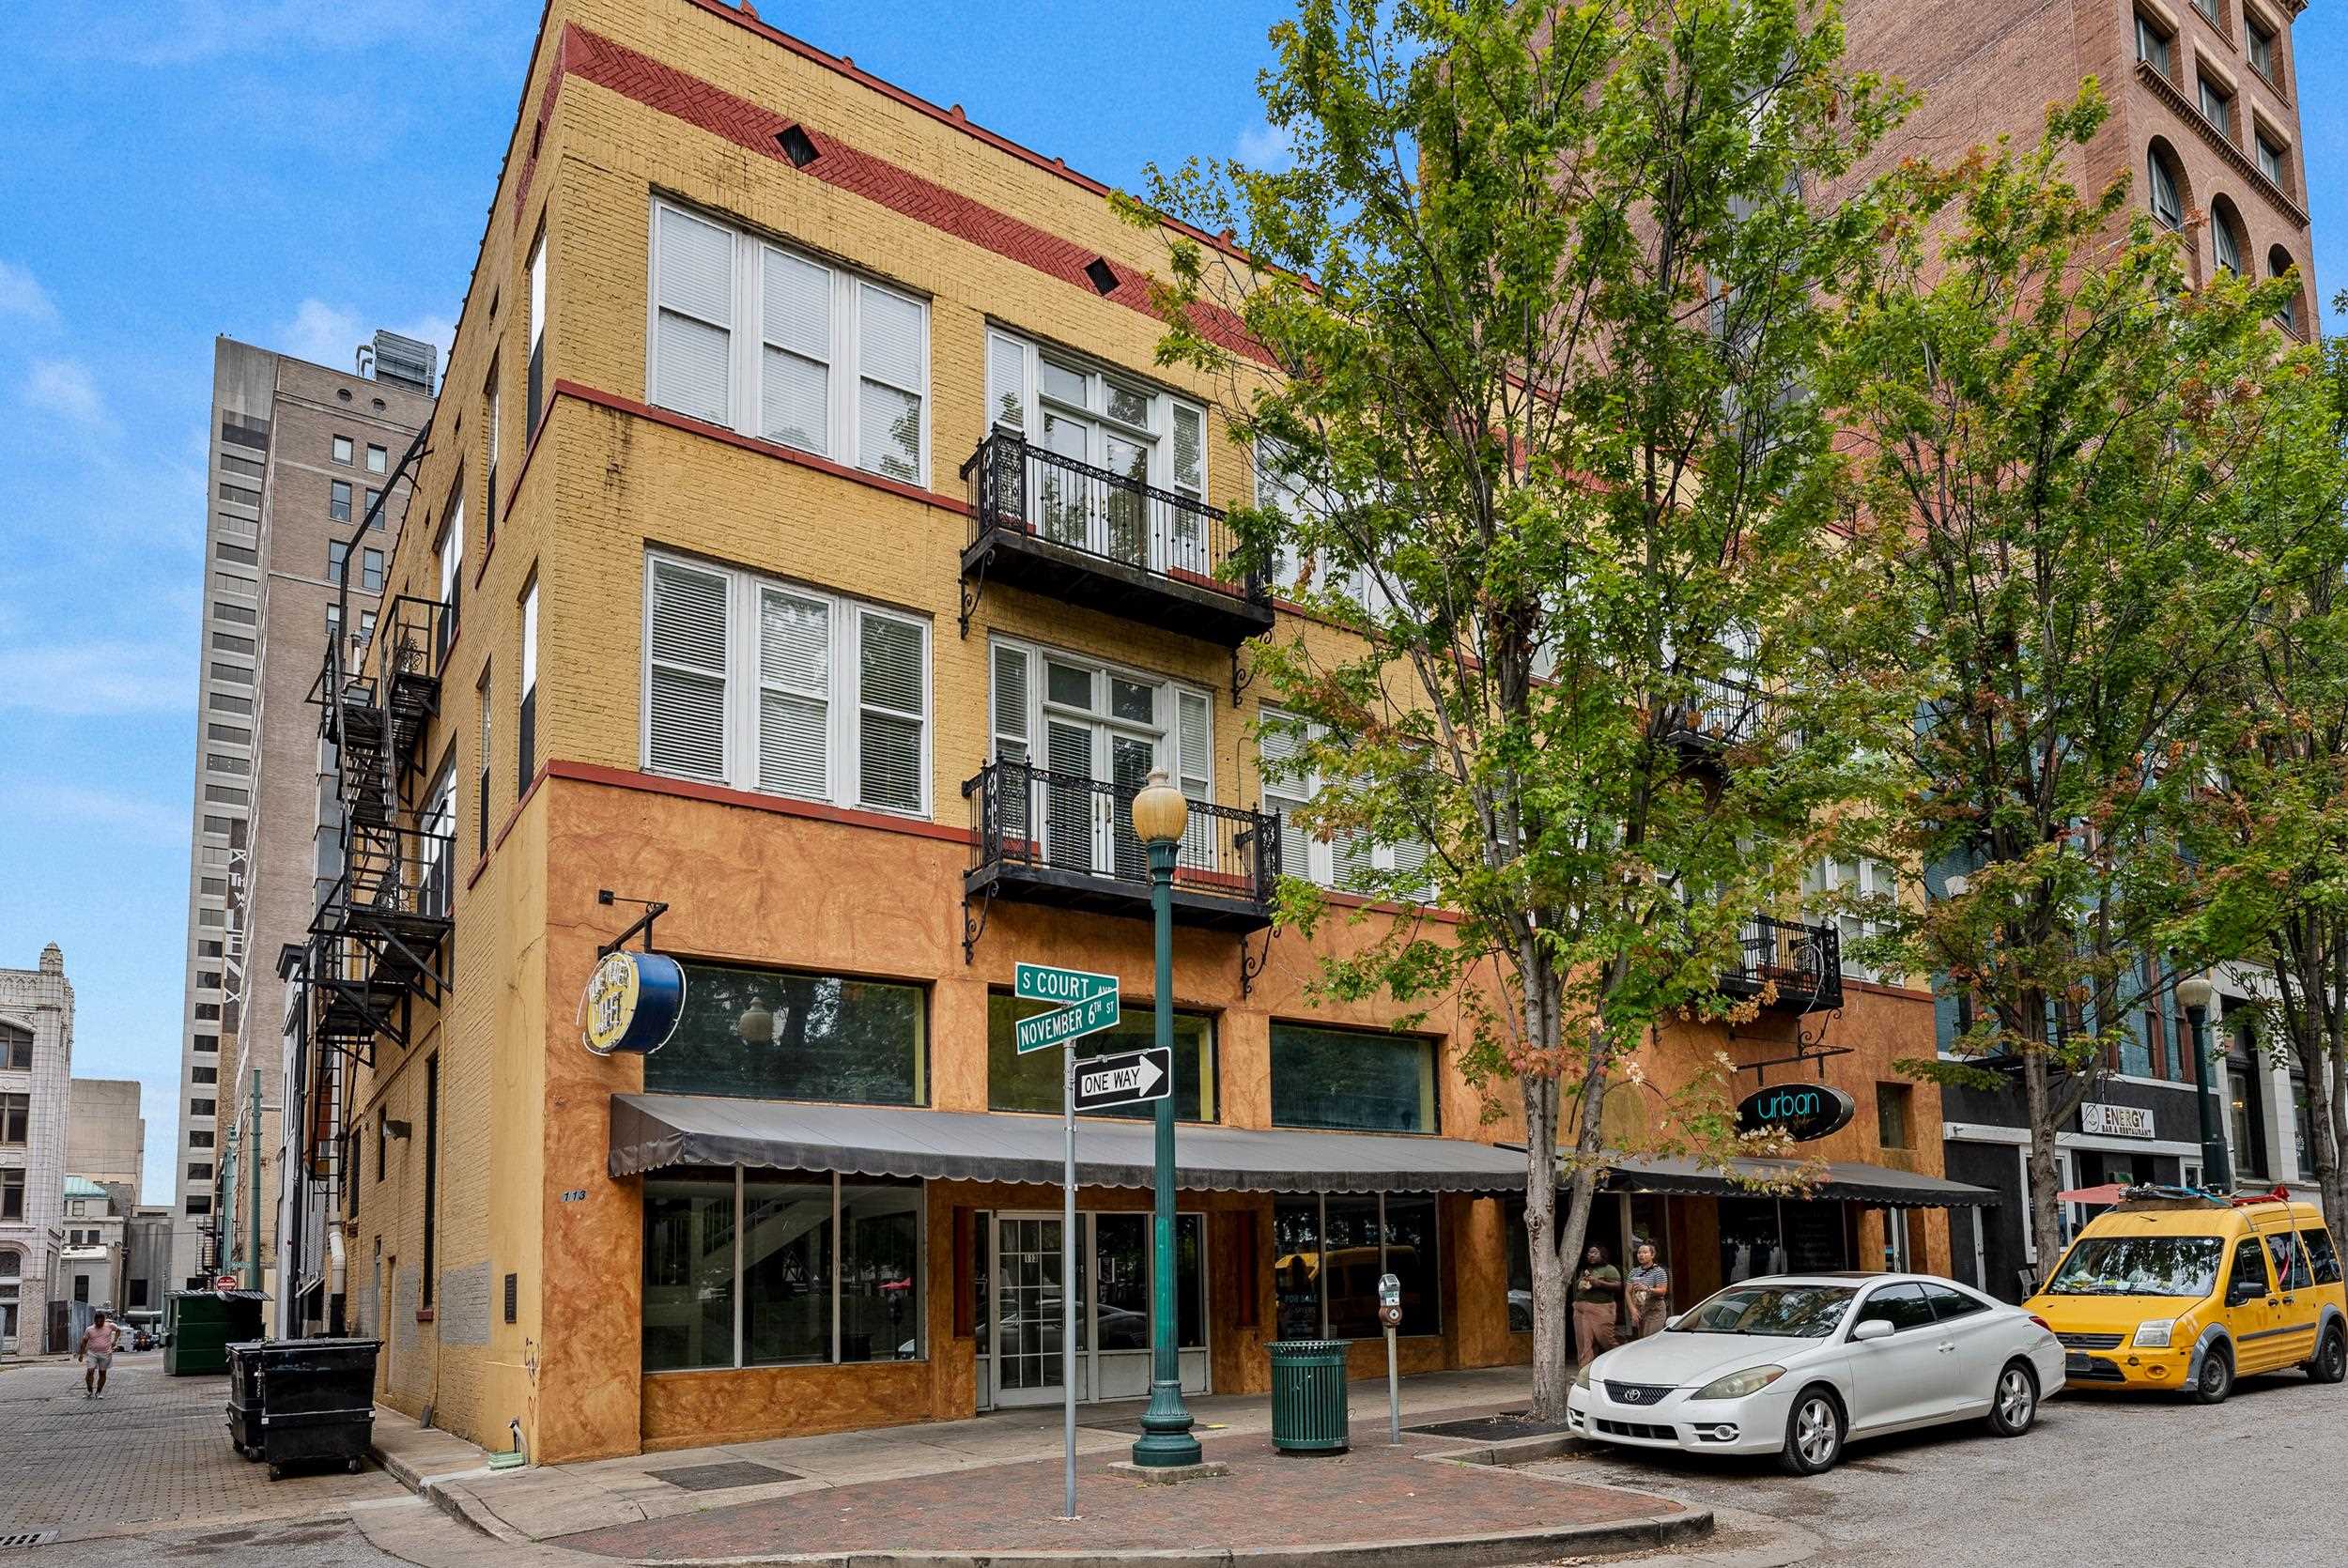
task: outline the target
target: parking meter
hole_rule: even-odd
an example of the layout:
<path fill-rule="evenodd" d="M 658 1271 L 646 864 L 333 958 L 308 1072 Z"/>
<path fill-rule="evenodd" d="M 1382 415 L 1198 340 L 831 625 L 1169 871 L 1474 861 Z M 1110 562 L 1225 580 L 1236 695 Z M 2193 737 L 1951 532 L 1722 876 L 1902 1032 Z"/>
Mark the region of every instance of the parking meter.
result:
<path fill-rule="evenodd" d="M 1386 1272 L 1380 1277 L 1377 1289 L 1380 1320 L 1383 1326 L 1387 1351 L 1390 1417 L 1390 1444 L 1399 1445 L 1400 1441 L 1397 1330 L 1402 1316 L 1401 1284 L 1398 1275 Z"/>

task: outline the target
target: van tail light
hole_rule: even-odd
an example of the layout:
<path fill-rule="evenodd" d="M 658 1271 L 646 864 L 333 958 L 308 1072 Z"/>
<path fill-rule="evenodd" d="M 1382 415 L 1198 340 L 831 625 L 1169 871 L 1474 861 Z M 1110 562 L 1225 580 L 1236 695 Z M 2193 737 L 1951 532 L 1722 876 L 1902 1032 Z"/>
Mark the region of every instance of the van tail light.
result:
<path fill-rule="evenodd" d="M 2031 1321 L 2050 1334 L 2054 1332 L 2051 1324 L 2042 1316 L 2034 1314 L 2029 1315 Z"/>

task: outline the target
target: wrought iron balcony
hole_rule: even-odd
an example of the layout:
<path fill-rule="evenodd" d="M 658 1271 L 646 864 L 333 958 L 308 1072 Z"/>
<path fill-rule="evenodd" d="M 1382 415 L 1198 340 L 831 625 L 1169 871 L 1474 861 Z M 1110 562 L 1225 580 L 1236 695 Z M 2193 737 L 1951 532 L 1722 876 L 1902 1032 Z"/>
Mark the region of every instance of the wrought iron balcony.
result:
<path fill-rule="evenodd" d="M 998 430 L 986 437 L 961 470 L 968 488 L 971 532 L 962 558 L 964 633 L 985 583 L 1003 583 L 1230 648 L 1272 629 L 1274 615 L 1269 585 L 1255 573 L 1231 581 L 1219 575 L 1235 555 L 1238 540 L 1222 512 L 1197 500 L 1031 444 L 1018 434 Z"/>
<path fill-rule="evenodd" d="M 1148 852 L 1131 829 L 1131 805 L 1140 787 L 1043 769 L 1020 761 L 1003 760 L 990 764 L 962 787 L 970 806 L 975 854 L 965 879 L 966 895 L 1138 916 L 1150 914 Z M 1172 883 L 1172 914 L 1177 924 L 1245 934 L 1271 924 L 1271 899 L 1281 869 L 1278 815 L 1193 801 Z"/>
<path fill-rule="evenodd" d="M 1666 704 L 1661 715 L 1661 736 L 1668 743 L 1695 757 L 1715 757 L 1731 746 L 1751 743 L 1761 734 L 1769 716 L 1769 699 L 1758 690 L 1742 683 L 1699 677 L 1690 697 Z"/>
<path fill-rule="evenodd" d="M 1811 925 L 1755 915 L 1745 922 L 1741 934 L 1742 959 L 1738 968 L 1721 976 L 1721 990 L 1727 994 L 1765 1000 L 1763 1005 L 1799 1013 L 1829 1011 L 1842 1007 L 1844 996 L 1837 929 L 1831 925 Z"/>

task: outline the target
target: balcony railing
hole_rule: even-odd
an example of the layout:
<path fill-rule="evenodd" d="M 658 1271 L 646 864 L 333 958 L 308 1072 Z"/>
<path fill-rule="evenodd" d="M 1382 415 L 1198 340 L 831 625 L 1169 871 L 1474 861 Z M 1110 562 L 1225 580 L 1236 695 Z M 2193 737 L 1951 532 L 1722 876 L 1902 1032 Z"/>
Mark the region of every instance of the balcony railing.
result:
<path fill-rule="evenodd" d="M 345 848 L 346 865 L 336 893 L 352 913 L 374 917 L 446 922 L 452 915 L 454 835 L 409 828 L 353 823 Z"/>
<path fill-rule="evenodd" d="M 1693 683 L 1693 690 L 1687 698 L 1665 704 L 1662 715 L 1662 735 L 1672 745 L 1704 750 L 1716 750 L 1751 742 L 1761 734 L 1770 715 L 1769 699 L 1755 688 L 1738 682 L 1699 677 Z"/>
<path fill-rule="evenodd" d="M 971 531 L 963 564 L 965 578 L 999 580 L 1230 646 L 1269 629 L 1274 620 L 1269 584 L 1253 572 L 1228 580 L 1223 574 L 1237 554 L 1238 539 L 1222 512 L 1194 498 L 1156 488 L 1140 480 L 1033 445 L 1016 433 L 998 430 L 985 438 L 961 471 L 968 487 Z"/>
<path fill-rule="evenodd" d="M 1742 957 L 1739 967 L 1722 976 L 1721 989 L 1729 994 L 1758 998 L 1772 985 L 1769 1006 L 1799 1012 L 1831 1010 L 1843 1005 L 1843 988 L 1838 930 L 1832 925 L 1811 925 L 1755 915 L 1745 922 L 1741 933 Z"/>
<path fill-rule="evenodd" d="M 1131 828 L 1131 805 L 1140 787 L 1046 770 L 1014 759 L 993 762 L 962 787 L 970 805 L 975 853 L 968 880 L 972 889 L 1008 898 L 1126 914 L 1146 914 L 1151 884 L 1147 851 Z M 1253 930 L 1269 923 L 1272 895 L 1280 873 L 1280 833 L 1277 814 L 1193 801 L 1173 876 L 1175 917 L 1181 923 Z"/>

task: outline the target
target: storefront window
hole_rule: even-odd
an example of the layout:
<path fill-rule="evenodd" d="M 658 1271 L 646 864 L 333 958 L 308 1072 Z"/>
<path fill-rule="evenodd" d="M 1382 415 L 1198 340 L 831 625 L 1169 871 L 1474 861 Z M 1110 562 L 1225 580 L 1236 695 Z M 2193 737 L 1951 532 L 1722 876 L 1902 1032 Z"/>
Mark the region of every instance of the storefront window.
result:
<path fill-rule="evenodd" d="M 1519 1195 L 1502 1199 L 1502 1212 L 1506 1249 L 1506 1286 L 1508 1329 L 1513 1332 L 1532 1331 L 1532 1274 L 1529 1236 L 1526 1230 L 1526 1200 Z"/>
<path fill-rule="evenodd" d="M 753 1177 L 738 1172 L 677 1174 L 646 1179 L 642 1356 L 645 1372 L 919 1358 L 925 1354 L 922 1321 L 924 1194 L 919 1181 L 763 1172 Z M 740 1344 L 736 1345 L 735 1280 L 741 1284 Z"/>
<path fill-rule="evenodd" d="M 800 1176 L 779 1180 L 746 1176 L 744 1197 L 745 1365 L 820 1363 L 831 1360 L 832 1230 L 832 1181 L 828 1175 Z"/>
<path fill-rule="evenodd" d="M 1062 1052 L 1058 1049 L 1033 1051 L 1023 1054 L 1016 1050 L 1015 1021 L 1053 1009 L 1053 1004 L 1023 1000 L 1000 992 L 990 994 L 988 1031 L 988 1100 L 991 1110 L 1058 1114 L 1061 1111 Z M 1174 1015 L 1174 1110 L 1179 1120 L 1210 1123 L 1216 1119 L 1214 1023 L 1208 1015 L 1179 1012 Z M 1146 1006 L 1122 1007 L 1117 1025 L 1077 1041 L 1073 1049 L 1079 1061 L 1153 1046 L 1155 1014 Z M 1154 1114 L 1153 1102 L 1146 1102 L 1093 1114 L 1146 1120 Z"/>
<path fill-rule="evenodd" d="M 644 1184 L 645 1238 L 643 1256 L 643 1367 L 648 1372 L 734 1365 L 734 1279 L 735 1182 L 731 1175 L 719 1177 L 647 1178 Z"/>
<path fill-rule="evenodd" d="M 2237 1025 L 2226 1060 L 2233 1158 L 2242 1176 L 2266 1178 L 2268 1171 L 2261 1078 L 2266 1061 L 2248 1024 Z"/>
<path fill-rule="evenodd" d="M 1276 1023 L 1271 1026 L 1272 1119 L 1277 1126 L 1431 1133 L 1438 1129 L 1434 1042 L 1423 1037 Z"/>
<path fill-rule="evenodd" d="M 2309 1153 L 2311 1130 L 2311 1123 L 2306 1077 L 2294 1069 L 2289 1077 L 2293 1104 L 2297 1174 L 2304 1179 L 2313 1178 L 2313 1166 Z"/>
<path fill-rule="evenodd" d="M 841 1186 L 841 1244 L 840 1359 L 843 1361 L 918 1359 L 920 1355 L 922 1195 L 918 1186 L 843 1177 Z"/>
<path fill-rule="evenodd" d="M 925 995 L 919 987 L 850 977 L 703 964 L 686 964 L 686 1004 L 672 1039 L 644 1061 L 647 1092 L 899 1105 L 926 1104 Z"/>
<path fill-rule="evenodd" d="M 1401 1333 L 1432 1335 L 1441 1332 L 1436 1204 L 1429 1195 L 1347 1195 L 1282 1200 L 1274 1208 L 1274 1279 L 1281 1339 L 1349 1339 L 1376 1337 L 1383 1331 L 1377 1315 L 1377 1286 L 1381 1274 L 1394 1272 L 1401 1282 L 1404 1312 Z"/>

